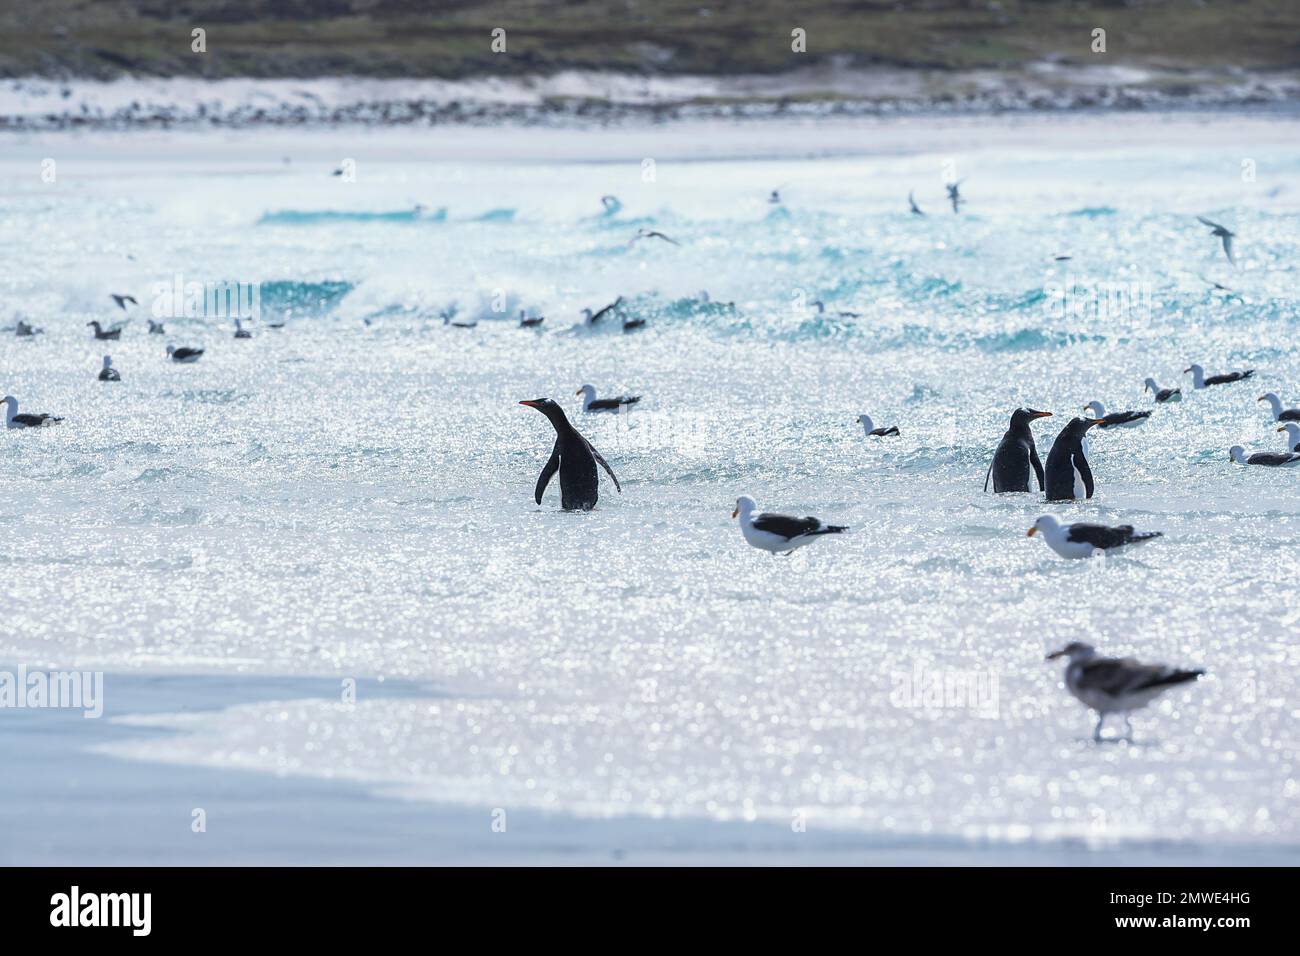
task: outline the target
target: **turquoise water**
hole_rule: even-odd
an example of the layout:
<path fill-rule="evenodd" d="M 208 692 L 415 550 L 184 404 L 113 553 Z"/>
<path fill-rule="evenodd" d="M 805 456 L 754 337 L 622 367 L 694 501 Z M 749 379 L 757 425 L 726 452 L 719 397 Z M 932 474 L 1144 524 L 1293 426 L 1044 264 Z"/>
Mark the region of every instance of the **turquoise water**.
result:
<path fill-rule="evenodd" d="M 111 745 L 124 758 L 347 778 L 432 804 L 602 817 L 786 823 L 802 812 L 811 828 L 865 840 L 968 841 L 973 860 L 1031 845 L 1044 855 L 1183 844 L 1245 860 L 1258 847 L 1295 846 L 1297 473 L 1231 466 L 1227 447 L 1282 450 L 1258 394 L 1300 404 L 1297 285 L 1300 153 L 1290 120 L 1154 118 L 1118 130 L 1096 120 L 632 130 L 128 135 L 10 139 L 0 159 L 0 326 L 20 312 L 45 333 L 27 341 L 0 332 L 0 392 L 67 420 L 43 433 L 0 433 L 1 661 L 108 669 L 413 678 L 437 688 L 437 699 L 239 705 L 167 737 Z M 991 452 L 1018 404 L 1055 412 L 1035 429 L 1044 459 L 1056 430 L 1094 398 L 1113 410 L 1151 407 L 1145 377 L 1190 393 L 1137 429 L 1091 439 L 1097 497 L 1079 505 L 980 493 Z M 1207 669 L 1208 677 L 1136 715 L 1137 745 L 1092 746 L 1091 721 L 1043 654 L 1080 635 L 1106 651 Z M 548 394 L 577 416 L 576 389 L 643 396 L 630 415 L 578 421 L 624 483 L 587 516 L 560 513 L 556 488 L 538 509 L 530 492 L 552 442 L 545 420 L 516 401 Z M 256 284 L 262 313 L 245 342 L 222 317 L 167 317 L 168 336 L 145 334 L 155 285 L 177 279 Z M 768 507 L 850 524 L 855 531 L 780 560 L 746 547 L 729 513 L 741 493 Z M 1065 562 L 1024 532 L 1041 513 L 1163 530 L 1162 540 L 1105 561 Z M 996 700 L 899 703 L 900 681 L 980 679 Z M 582 328 L 580 312 L 619 297 L 644 329 Z M 1191 361 L 1211 371 L 1255 367 L 1254 381 L 1190 395 Z M 1234 269 L 1196 215 L 1225 223 L 1239 235 Z M 89 319 L 131 318 L 120 343 L 92 342 Z M 968 203 L 957 216 L 944 203 L 943 174 L 955 168 Z M 208 349 L 193 367 L 165 362 L 166 342 Z M 854 419 L 864 411 L 902 437 L 868 442 Z M 124 377 L 120 386 L 94 380 L 105 351 Z M 143 310 L 120 315 L 108 293 L 134 293 Z M 439 314 L 454 302 L 471 329 L 444 326 Z M 547 316 L 538 332 L 517 328 L 519 309 Z M 356 159 L 356 182 L 329 175 L 345 157 Z M 629 241 L 643 227 L 680 242 Z M 53 157 L 59 178 L 42 183 L 39 160 Z M 1103 313 L 1091 296 L 1124 293 Z M 928 215 L 908 214 L 909 190 Z"/>

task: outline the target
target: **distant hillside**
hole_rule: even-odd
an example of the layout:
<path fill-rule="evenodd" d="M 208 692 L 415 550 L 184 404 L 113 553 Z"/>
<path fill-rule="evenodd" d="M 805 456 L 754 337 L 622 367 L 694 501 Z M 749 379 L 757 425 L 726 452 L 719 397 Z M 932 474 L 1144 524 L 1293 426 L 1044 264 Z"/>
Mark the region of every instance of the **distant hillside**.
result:
<path fill-rule="evenodd" d="M 300 77 L 336 75 L 463 78 L 481 75 L 513 75 L 579 68 L 666 74 L 769 73 L 823 62 L 946 70 L 1015 67 L 1049 58 L 1069 63 L 1151 66 L 1175 70 L 1241 68 L 1258 71 L 1300 68 L 1300 1 L 1289 0 L 1113 0 L 1107 3 L 1060 0 L 925 0 L 915 3 L 761 0 L 713 4 L 708 0 L 624 0 L 618 3 L 583 0 L 438 0 L 34 0 L 5 4 L 0 13 L 0 76 L 110 78 L 125 75 L 237 77 Z M 490 52 L 490 33 L 495 27 L 507 30 L 507 53 Z M 807 31 L 807 54 L 791 53 L 791 30 L 797 27 Z M 1105 57 L 1089 51 L 1094 27 L 1107 29 Z M 191 29 L 206 29 L 207 53 L 191 53 Z"/>

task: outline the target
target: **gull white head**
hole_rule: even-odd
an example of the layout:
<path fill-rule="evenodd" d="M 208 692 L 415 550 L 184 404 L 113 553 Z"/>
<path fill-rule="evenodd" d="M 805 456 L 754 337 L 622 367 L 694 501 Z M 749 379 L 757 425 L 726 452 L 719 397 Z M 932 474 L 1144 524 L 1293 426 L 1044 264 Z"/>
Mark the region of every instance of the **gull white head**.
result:
<path fill-rule="evenodd" d="M 1090 411 L 1093 413 L 1092 417 L 1100 419 L 1105 417 L 1106 411 L 1103 404 L 1099 401 L 1094 400 L 1083 406 L 1084 410 Z"/>
<path fill-rule="evenodd" d="M 0 404 L 6 405 L 6 425 L 10 424 L 17 411 L 18 404 L 16 398 L 10 395 L 6 395 L 3 399 L 0 399 Z"/>
<path fill-rule="evenodd" d="M 1074 641 L 1069 643 L 1059 650 L 1048 655 L 1046 659 L 1051 660 L 1064 656 L 1069 658 L 1072 663 L 1087 660 L 1095 656 L 1095 647 L 1084 642 Z"/>
<path fill-rule="evenodd" d="M 583 406 L 585 410 L 596 398 L 596 392 L 593 386 L 589 384 L 583 384 L 574 394 L 583 396 Z"/>
<path fill-rule="evenodd" d="M 1184 374 L 1189 372 L 1193 374 L 1194 384 L 1196 388 L 1204 388 L 1204 369 L 1199 365 L 1193 364 L 1184 370 Z"/>
<path fill-rule="evenodd" d="M 741 496 L 737 499 L 735 509 L 732 516 L 734 519 L 738 517 L 743 521 L 747 521 L 756 507 L 756 503 L 750 496 Z"/>
<path fill-rule="evenodd" d="M 1275 421 L 1279 418 L 1283 409 L 1281 401 L 1275 393 L 1269 392 L 1259 397 L 1258 401 L 1266 401 L 1269 403 L 1273 417 Z"/>
<path fill-rule="evenodd" d="M 1230 459 L 1236 463 L 1241 464 L 1245 464 L 1246 460 L 1243 446 L 1235 445 L 1229 449 Z"/>
<path fill-rule="evenodd" d="M 169 344 L 166 348 L 166 354 L 170 356 L 175 352 L 175 346 Z"/>
<path fill-rule="evenodd" d="M 1278 432 L 1287 432 L 1286 445 L 1286 449 L 1293 452 L 1300 443 L 1300 427 L 1294 423 L 1287 422 L 1277 429 Z"/>
<path fill-rule="evenodd" d="M 107 355 L 103 355 L 102 364 L 103 369 L 109 369 L 112 364 L 111 356 Z"/>
<path fill-rule="evenodd" d="M 869 415 L 863 414 L 858 416 L 857 420 L 862 426 L 865 433 L 869 435 L 875 427 L 873 421 Z"/>
<path fill-rule="evenodd" d="M 1144 390 L 1149 389 L 1153 394 L 1157 394 L 1160 390 L 1158 384 L 1154 378 L 1150 377 L 1145 379 Z"/>
<path fill-rule="evenodd" d="M 1051 515 L 1044 515 L 1039 517 L 1028 531 L 1027 536 L 1032 537 L 1037 533 L 1041 532 L 1045 538 L 1052 537 L 1061 529 L 1057 518 Z"/>

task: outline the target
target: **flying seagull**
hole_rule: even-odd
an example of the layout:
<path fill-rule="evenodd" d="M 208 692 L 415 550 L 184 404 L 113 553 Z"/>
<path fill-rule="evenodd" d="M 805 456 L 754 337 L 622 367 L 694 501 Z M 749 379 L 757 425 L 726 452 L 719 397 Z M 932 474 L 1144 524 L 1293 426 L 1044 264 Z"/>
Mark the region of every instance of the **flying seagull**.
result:
<path fill-rule="evenodd" d="M 588 325 L 593 325 L 619 307 L 623 300 L 623 296 L 618 296 L 616 300 L 593 313 L 591 309 L 587 308 L 582 309 L 584 317 L 584 323 Z"/>
<path fill-rule="evenodd" d="M 657 238 L 680 247 L 680 243 L 657 230 L 649 230 L 641 228 L 629 243 L 630 246 L 641 239 Z"/>
<path fill-rule="evenodd" d="M 149 322 L 149 334 L 165 334 L 165 328 L 163 323 L 150 319 Z"/>
<path fill-rule="evenodd" d="M 763 513 L 755 514 L 756 504 L 750 496 L 741 496 L 737 501 L 732 517 L 738 518 L 744 539 L 752 546 L 773 553 L 786 555 L 824 535 L 842 533 L 849 530 L 847 526 L 825 525 L 815 517 L 795 517 L 781 514 Z"/>
<path fill-rule="evenodd" d="M 959 206 L 966 201 L 960 197 L 959 188 L 964 179 L 946 185 L 948 197 L 952 205 L 954 214 L 959 212 Z"/>
<path fill-rule="evenodd" d="M 46 413 L 18 413 L 18 403 L 16 398 L 12 396 L 5 396 L 0 403 L 6 406 L 6 427 L 10 429 L 33 428 L 52 425 L 63 420 L 62 418 L 53 416 Z"/>
<path fill-rule="evenodd" d="M 1195 680 L 1204 674 L 1203 670 L 1180 670 L 1163 665 L 1143 664 L 1131 658 L 1099 658 L 1091 645 L 1073 640 L 1060 650 L 1048 655 L 1048 661 L 1064 656 L 1070 658 L 1065 673 L 1065 683 L 1071 694 L 1099 715 L 1093 737 L 1094 741 L 1102 742 L 1101 732 L 1106 717 L 1113 713 L 1123 714 L 1125 719 L 1126 740 L 1132 741 L 1132 731 L 1129 713 L 1144 707 L 1169 688 Z"/>
<path fill-rule="evenodd" d="M 1061 524 L 1055 516 L 1045 515 L 1038 518 L 1033 526 L 1027 531 L 1027 536 L 1032 537 L 1039 532 L 1050 548 L 1063 558 L 1080 559 L 1091 557 L 1099 551 L 1105 554 L 1113 550 L 1131 545 L 1143 543 L 1162 536 L 1162 532 L 1136 532 L 1132 525 L 1110 526 L 1086 523 Z"/>
<path fill-rule="evenodd" d="M 1232 245 L 1235 234 L 1223 226 L 1198 215 L 1197 219 L 1203 224 L 1211 228 L 1211 235 L 1220 238 L 1226 256 L 1230 263 L 1236 266 Z"/>
<path fill-rule="evenodd" d="M 138 305 L 137 301 L 132 295 L 110 294 L 110 296 L 113 300 L 122 310 L 126 311 L 126 303 L 129 302 L 133 305 Z"/>

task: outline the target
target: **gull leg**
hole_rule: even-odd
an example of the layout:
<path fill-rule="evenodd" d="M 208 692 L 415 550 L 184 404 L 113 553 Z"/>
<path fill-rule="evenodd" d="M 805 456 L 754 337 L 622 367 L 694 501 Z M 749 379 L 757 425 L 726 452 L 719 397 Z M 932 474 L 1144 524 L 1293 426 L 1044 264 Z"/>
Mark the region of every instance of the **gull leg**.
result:
<path fill-rule="evenodd" d="M 1131 720 L 1126 712 L 1125 719 L 1125 738 L 1128 742 L 1132 743 L 1133 738 L 1132 733 Z"/>
<path fill-rule="evenodd" d="M 1105 714 L 1103 711 L 1099 716 L 1097 723 L 1094 730 L 1094 736 L 1093 738 L 1095 742 L 1101 742 L 1103 738 L 1102 738 L 1101 733 L 1105 718 Z"/>

